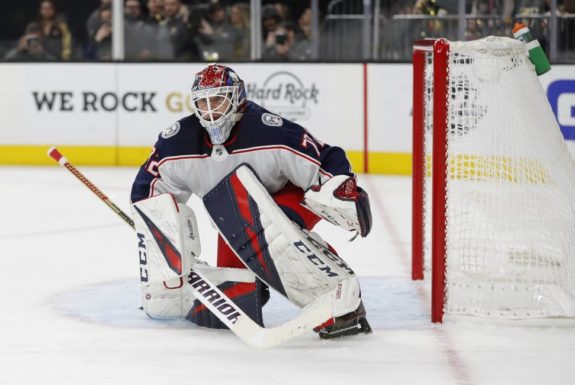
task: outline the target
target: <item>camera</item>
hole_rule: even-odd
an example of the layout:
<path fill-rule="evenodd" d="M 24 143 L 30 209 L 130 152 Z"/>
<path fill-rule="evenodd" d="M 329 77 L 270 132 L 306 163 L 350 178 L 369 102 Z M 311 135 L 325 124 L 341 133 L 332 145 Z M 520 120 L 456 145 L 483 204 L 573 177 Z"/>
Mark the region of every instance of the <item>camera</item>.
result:
<path fill-rule="evenodd" d="M 34 35 L 30 35 L 26 37 L 26 42 L 29 47 L 36 47 L 39 43 L 39 37 Z"/>
<path fill-rule="evenodd" d="M 275 43 L 278 45 L 284 45 L 287 41 L 287 35 L 285 34 L 275 34 Z"/>

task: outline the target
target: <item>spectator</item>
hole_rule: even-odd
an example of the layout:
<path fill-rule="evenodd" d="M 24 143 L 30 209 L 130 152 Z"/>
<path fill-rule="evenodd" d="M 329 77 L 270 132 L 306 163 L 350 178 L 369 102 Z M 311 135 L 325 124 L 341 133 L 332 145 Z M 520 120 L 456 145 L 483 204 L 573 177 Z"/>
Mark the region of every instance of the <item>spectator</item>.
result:
<path fill-rule="evenodd" d="M 264 39 L 265 43 L 264 47 L 264 51 L 274 51 L 276 42 L 275 39 L 275 32 L 279 25 L 281 24 L 282 20 L 274 5 L 273 4 L 270 4 L 263 6 L 261 12 L 263 32 L 262 35 Z"/>
<path fill-rule="evenodd" d="M 311 60 L 312 56 L 312 47 L 311 43 L 312 39 L 312 12 L 310 8 L 306 8 L 302 13 L 298 19 L 298 29 L 295 35 L 295 41 L 290 52 L 290 56 L 291 60 L 300 61 Z"/>
<path fill-rule="evenodd" d="M 412 15 L 416 13 L 415 4 L 412 0 L 402 0 L 400 1 L 389 1 L 381 24 L 379 33 L 380 35 L 379 40 L 381 44 L 379 48 L 380 54 L 379 58 L 397 59 L 410 56 L 412 51 L 412 44 L 419 37 L 416 36 L 420 21 L 405 19 L 406 15 Z M 395 19 L 396 16 L 404 17 L 399 20 Z"/>
<path fill-rule="evenodd" d="M 245 3 L 236 3 L 230 7 L 230 14 L 229 18 L 231 26 L 235 28 L 239 34 L 240 38 L 234 48 L 233 59 L 246 60 L 250 58 L 251 34 L 250 27 L 249 4 Z"/>
<path fill-rule="evenodd" d="M 228 23 L 226 15 L 225 8 L 220 3 L 215 3 L 210 6 L 208 14 L 208 20 L 203 19 L 199 30 L 202 53 L 204 60 L 210 61 L 221 60 L 230 60 L 233 56 L 234 48 L 241 40 L 241 36 L 239 32 Z"/>
<path fill-rule="evenodd" d="M 515 0 L 502 0 L 501 11 L 502 16 L 506 24 L 511 24 L 511 22 L 513 14 L 513 10 L 515 2 Z"/>
<path fill-rule="evenodd" d="M 94 58 L 98 60 L 112 60 L 112 12 L 109 4 L 102 4 L 98 14 L 98 25 L 92 39 L 94 54 Z"/>
<path fill-rule="evenodd" d="M 546 50 L 547 44 L 547 20 L 537 17 L 544 14 L 548 11 L 548 5 L 546 0 L 518 0 L 515 5 L 515 16 L 516 20 L 524 23 L 528 27 L 535 38 L 537 38 L 543 49 Z"/>
<path fill-rule="evenodd" d="M 152 24 L 158 24 L 164 17 L 164 0 L 148 0 L 147 3 L 148 16 L 145 22 Z"/>
<path fill-rule="evenodd" d="M 496 11 L 496 15 L 500 15 L 502 24 L 503 24 L 503 29 L 498 33 L 507 36 L 512 36 L 513 22 L 513 13 L 515 2 L 515 0 L 500 0 L 497 6 Z"/>
<path fill-rule="evenodd" d="M 427 20 L 422 20 L 422 23 L 417 32 L 418 36 L 415 38 L 427 38 L 440 37 L 445 35 L 444 23 L 438 19 L 432 18 Z M 448 14 L 447 10 L 439 5 L 439 2 L 435 0 L 416 0 L 414 7 L 414 13 L 430 16 L 436 16 L 443 17 Z"/>
<path fill-rule="evenodd" d="M 190 8 L 187 4 L 183 4 L 181 0 L 179 0 L 180 5 L 178 8 L 177 15 L 183 22 L 188 23 L 189 23 L 190 12 L 191 14 Z M 164 8 L 168 5 L 166 4 L 166 0 L 164 0 L 165 2 Z M 166 12 L 165 8 L 163 13 L 167 13 Z"/>
<path fill-rule="evenodd" d="M 142 8 L 139 0 L 126 0 L 124 6 L 124 17 L 126 21 L 131 22 L 137 22 L 142 21 L 143 17 L 142 16 Z"/>
<path fill-rule="evenodd" d="M 294 36 L 294 32 L 282 24 L 277 26 L 274 33 L 274 45 L 270 47 L 266 45 L 266 48 L 263 53 L 262 58 L 267 61 L 291 61 L 290 50 L 293 44 Z"/>
<path fill-rule="evenodd" d="M 446 9 L 442 8 L 437 0 L 416 0 L 414 6 L 414 13 L 419 14 L 434 16 L 443 16 L 448 13 Z"/>
<path fill-rule="evenodd" d="M 546 0 L 519 0 L 515 2 L 515 13 L 516 17 L 539 15 L 543 14 L 546 10 L 547 7 Z"/>
<path fill-rule="evenodd" d="M 197 47 L 191 38 L 190 33 L 190 26 L 188 22 L 189 14 L 188 8 L 182 4 L 180 0 L 164 0 L 164 18 L 159 24 L 166 27 L 169 34 L 170 40 L 173 50 L 174 58 L 179 60 L 190 59 L 191 56 L 197 57 Z"/>
<path fill-rule="evenodd" d="M 465 31 L 465 40 L 468 41 L 479 39 L 485 36 L 483 27 L 484 23 L 481 19 L 469 19 L 467 22 L 467 27 Z"/>
<path fill-rule="evenodd" d="M 43 61 L 56 59 L 54 56 L 44 50 L 42 43 L 42 32 L 40 26 L 36 23 L 31 23 L 26 27 L 24 35 L 18 40 L 17 46 L 5 55 L 4 59 L 8 61 Z"/>
<path fill-rule="evenodd" d="M 161 22 L 165 19 L 164 10 L 164 0 L 147 0 L 147 7 L 148 15 L 145 19 L 146 24 L 152 29 L 153 36 L 149 42 L 151 48 L 150 53 L 151 54 L 150 58 L 153 59 L 169 60 L 174 58 L 174 49 L 170 37 L 170 33 L 166 24 Z M 139 38 L 139 35 L 134 37 Z"/>
<path fill-rule="evenodd" d="M 125 58 L 128 60 L 147 60 L 151 58 L 155 49 L 155 42 L 156 36 L 154 27 L 144 22 L 143 18 L 141 5 L 139 0 L 125 0 L 124 13 L 125 24 L 124 29 L 125 51 Z"/>
<path fill-rule="evenodd" d="M 282 1 L 276 1 L 274 4 L 277 14 L 281 20 L 285 22 L 289 22 L 292 21 L 292 14 L 290 8 L 286 2 Z"/>
<path fill-rule="evenodd" d="M 37 21 L 41 29 L 43 37 L 42 42 L 44 50 L 56 58 L 62 60 L 69 60 L 72 52 L 72 37 L 68 26 L 63 16 L 57 15 L 55 5 L 53 0 L 43 0 L 40 4 L 38 20 Z"/>
<path fill-rule="evenodd" d="M 100 0 L 100 6 L 94 10 L 89 16 L 86 23 L 86 30 L 88 38 L 92 38 L 95 34 L 100 25 L 100 10 L 104 7 L 111 7 L 112 3 L 112 0 Z"/>

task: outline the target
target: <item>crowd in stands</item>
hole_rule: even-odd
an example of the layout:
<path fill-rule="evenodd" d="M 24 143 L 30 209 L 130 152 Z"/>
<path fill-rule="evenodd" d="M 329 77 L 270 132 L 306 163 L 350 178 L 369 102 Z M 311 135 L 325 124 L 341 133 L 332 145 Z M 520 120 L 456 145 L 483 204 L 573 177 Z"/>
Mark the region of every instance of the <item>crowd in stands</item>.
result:
<path fill-rule="evenodd" d="M 410 59 L 413 42 L 419 39 L 431 37 L 444 37 L 451 40 L 460 40 L 458 15 L 459 0 L 388 0 L 390 6 L 385 10 L 384 17 L 379 29 L 380 35 L 379 59 Z M 547 52 L 549 48 L 551 0 L 466 0 L 465 5 L 466 24 L 464 40 L 468 41 L 491 35 L 511 37 L 514 24 L 519 21 L 525 24 Z M 557 44 L 560 60 L 571 61 L 575 58 L 575 0 L 557 0 Z"/>
<path fill-rule="evenodd" d="M 250 0 L 231 2 L 208 0 L 124 0 L 124 32 L 125 60 L 132 61 L 156 60 L 195 61 L 214 61 L 218 60 L 239 61 L 250 59 Z M 112 0 L 100 0 L 99 6 L 92 11 L 85 23 L 87 38 L 80 42 L 71 34 L 65 10 L 57 9 L 55 0 L 40 0 L 37 18 L 24 27 L 23 34 L 13 48 L 3 58 L 10 61 L 73 60 L 90 60 L 101 61 L 112 60 Z M 292 14 L 284 1 L 266 3 L 262 8 L 263 44 L 263 60 L 275 61 L 296 60 L 309 60 L 311 56 L 311 10 L 305 7 L 296 15 Z"/>
<path fill-rule="evenodd" d="M 7 53 L 5 59 L 18 61 L 21 60 L 70 60 L 72 51 L 72 37 L 65 18 L 58 14 L 53 1 L 48 0 L 40 2 L 37 18 L 29 23 L 25 28 L 24 33 L 19 39 L 15 48 Z"/>
<path fill-rule="evenodd" d="M 177 61 L 250 61 L 251 45 L 250 0 L 122 0 L 124 7 L 124 24 L 125 60 L 132 61 L 162 60 Z M 58 9 L 56 0 L 39 0 L 37 16 L 22 28 L 23 34 L 4 55 L 4 60 L 13 61 L 73 60 L 101 61 L 112 60 L 112 0 L 102 0 L 85 21 L 74 20 L 75 24 L 85 23 L 85 33 L 81 37 L 73 35 L 65 9 Z M 394 59 L 408 59 L 412 43 L 418 38 L 443 36 L 454 39 L 457 19 L 441 18 L 449 14 L 457 14 L 458 0 L 381 0 L 383 20 L 380 27 L 380 51 L 386 53 L 379 58 Z M 306 61 L 312 59 L 311 31 L 312 27 L 312 13 L 308 0 L 265 0 L 261 9 L 262 25 L 262 61 Z M 466 0 L 466 14 L 478 16 L 467 20 L 466 41 L 491 34 L 510 35 L 513 23 L 522 17 L 545 48 L 549 20 L 543 16 L 549 14 L 549 0 Z M 575 0 L 558 0 L 559 15 L 574 15 L 573 19 L 564 19 L 559 26 L 560 50 L 575 53 Z M 334 46 L 347 48 L 352 53 L 349 59 L 361 59 L 360 54 L 354 54 L 353 48 L 361 47 L 363 29 L 357 23 L 355 31 L 346 26 L 342 27 L 349 42 L 334 41 Z M 320 54 L 327 59 L 339 59 L 323 52 L 330 42 L 325 36 L 338 29 L 330 29 L 327 21 L 324 26 Z M 431 16 L 436 19 L 417 21 L 407 18 L 397 20 L 398 15 L 414 15 Z"/>
<path fill-rule="evenodd" d="M 550 0 L 468 0 L 466 4 L 466 14 L 474 17 L 468 19 L 468 24 L 466 30 L 466 40 L 471 40 L 491 34 L 510 35 L 515 22 L 520 21 L 524 23 L 537 35 L 543 39 L 547 34 L 543 33 L 548 27 L 548 18 L 543 16 L 549 16 L 551 8 Z M 456 1 L 423 0 L 416 0 L 414 5 L 410 11 L 415 14 L 421 14 L 440 17 L 458 12 L 458 5 Z M 557 10 L 560 15 L 575 15 L 575 0 L 557 0 Z"/>

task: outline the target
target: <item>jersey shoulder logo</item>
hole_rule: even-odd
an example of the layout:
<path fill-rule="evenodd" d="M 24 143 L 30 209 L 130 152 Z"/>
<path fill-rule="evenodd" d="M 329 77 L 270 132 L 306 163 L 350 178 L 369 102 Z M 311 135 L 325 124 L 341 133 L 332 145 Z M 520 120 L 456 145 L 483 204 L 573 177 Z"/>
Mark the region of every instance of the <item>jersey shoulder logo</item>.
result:
<path fill-rule="evenodd" d="M 170 138 L 174 136 L 179 132 L 180 128 L 180 124 L 179 122 L 175 122 L 173 125 L 167 128 L 162 131 L 161 136 L 162 138 L 166 139 Z"/>
<path fill-rule="evenodd" d="M 279 116 L 274 114 L 268 113 L 264 113 L 261 117 L 262 122 L 266 125 L 271 126 L 278 127 L 283 125 L 283 119 Z"/>

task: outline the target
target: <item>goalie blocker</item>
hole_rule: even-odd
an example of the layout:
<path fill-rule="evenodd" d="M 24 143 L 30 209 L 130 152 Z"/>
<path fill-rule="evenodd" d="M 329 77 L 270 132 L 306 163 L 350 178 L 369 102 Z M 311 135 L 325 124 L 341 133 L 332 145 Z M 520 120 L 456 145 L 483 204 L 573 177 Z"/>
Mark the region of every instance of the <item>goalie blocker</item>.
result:
<path fill-rule="evenodd" d="M 361 301 L 359 283 L 352 269 L 317 234 L 300 229 L 278 206 L 250 167 L 243 164 L 225 178 L 203 198 L 206 209 L 225 241 L 247 267 L 261 280 L 283 295 L 296 305 L 303 308 L 321 296 L 345 282 L 345 289 L 342 294 L 343 300 L 338 301 L 333 311 L 333 318 L 316 328 L 322 338 L 329 338 L 372 331 L 365 317 L 365 310 Z M 362 230 L 356 219 L 357 230 L 366 235 L 371 225 L 368 203 Z"/>

